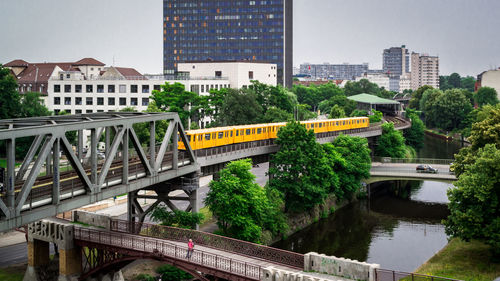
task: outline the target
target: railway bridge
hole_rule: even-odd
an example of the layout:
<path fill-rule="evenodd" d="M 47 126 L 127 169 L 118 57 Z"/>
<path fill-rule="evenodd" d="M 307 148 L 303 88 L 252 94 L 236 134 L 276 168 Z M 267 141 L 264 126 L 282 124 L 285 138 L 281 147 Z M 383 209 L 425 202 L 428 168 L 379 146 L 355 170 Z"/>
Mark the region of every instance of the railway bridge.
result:
<path fill-rule="evenodd" d="M 176 202 L 186 201 L 190 203 L 186 210 L 198 211 L 198 176 L 213 174 L 222 169 L 227 162 L 244 158 L 253 158 L 256 163 L 268 161 L 269 155 L 277 151 L 278 147 L 272 139 L 256 141 L 194 151 L 190 147 L 177 113 L 108 112 L 89 114 L 56 116 L 22 119 L 0 120 L 0 141 L 3 145 L 7 161 L 4 191 L 0 195 L 0 232 L 11 229 L 106 199 L 128 193 L 128 220 L 133 221 L 143 221 L 148 212 L 163 201 L 170 209 L 177 209 Z M 378 136 L 382 134 L 380 126 L 315 134 L 319 143 L 330 142 L 341 133 L 369 138 Z M 21 162 L 16 161 L 20 155 L 16 144 L 30 144 L 29 149 Z M 396 128 L 403 129 L 411 126 L 407 120 L 392 118 Z M 151 206 L 144 210 L 138 202 L 141 198 L 157 200 Z M 83 140 L 84 134 L 90 132 L 90 145 L 87 149 Z M 169 196 L 172 190 L 183 190 L 184 196 Z M 104 153 L 97 152 L 99 143 L 104 143 Z M 150 190 L 152 195 L 139 194 L 138 190 Z M 178 141 L 182 142 L 187 150 L 178 150 Z M 146 142 L 150 145 L 145 148 L 140 144 Z"/>

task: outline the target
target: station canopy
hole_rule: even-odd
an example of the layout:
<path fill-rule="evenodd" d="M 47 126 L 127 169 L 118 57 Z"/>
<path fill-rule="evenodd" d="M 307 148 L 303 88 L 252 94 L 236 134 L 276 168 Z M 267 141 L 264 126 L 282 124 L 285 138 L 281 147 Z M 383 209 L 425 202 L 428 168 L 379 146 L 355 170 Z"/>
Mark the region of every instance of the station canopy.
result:
<path fill-rule="evenodd" d="M 355 102 L 362 103 L 378 105 L 383 105 L 396 104 L 396 105 L 400 104 L 398 101 L 387 99 L 382 98 L 372 95 L 364 93 L 356 95 L 347 97 L 350 100 L 357 101 Z"/>

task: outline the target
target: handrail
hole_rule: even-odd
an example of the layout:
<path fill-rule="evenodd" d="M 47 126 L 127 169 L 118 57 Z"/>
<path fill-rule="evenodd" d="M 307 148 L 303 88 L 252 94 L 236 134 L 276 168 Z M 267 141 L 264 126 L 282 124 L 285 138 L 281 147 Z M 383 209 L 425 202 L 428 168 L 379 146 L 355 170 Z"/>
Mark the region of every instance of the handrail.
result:
<path fill-rule="evenodd" d="M 397 158 L 385 157 L 381 157 L 375 156 L 377 157 L 372 157 L 372 162 L 391 163 L 403 163 L 424 164 L 438 164 L 449 165 L 456 160 L 452 159 L 444 159 L 422 158 Z"/>
<path fill-rule="evenodd" d="M 185 242 L 191 239 L 197 244 L 212 248 L 260 259 L 266 260 L 275 263 L 281 264 L 303 270 L 304 266 L 304 255 L 297 253 L 257 244 L 232 238 L 204 232 L 199 231 L 145 223 L 124 221 L 126 220 L 111 219 L 111 230 L 119 232 L 132 233 L 139 235 L 159 238 L 177 241 Z"/>
<path fill-rule="evenodd" d="M 387 281 L 410 280 L 417 280 L 440 281 L 461 281 L 463 280 L 450 278 L 428 275 L 415 273 L 410 273 L 391 270 L 383 269 L 375 269 L 375 281 Z"/>
<path fill-rule="evenodd" d="M 113 246 L 130 250 L 135 250 L 161 257 L 165 256 L 180 260 L 188 261 L 192 263 L 246 277 L 250 279 L 259 280 L 262 274 L 262 267 L 255 264 L 201 250 L 196 250 L 192 252 L 191 257 L 187 257 L 188 247 L 181 246 L 158 239 L 135 235 L 129 235 L 121 233 L 117 233 L 101 230 L 97 230 L 79 227 L 74 227 L 74 238 L 77 240 L 99 244 L 109 246 Z"/>

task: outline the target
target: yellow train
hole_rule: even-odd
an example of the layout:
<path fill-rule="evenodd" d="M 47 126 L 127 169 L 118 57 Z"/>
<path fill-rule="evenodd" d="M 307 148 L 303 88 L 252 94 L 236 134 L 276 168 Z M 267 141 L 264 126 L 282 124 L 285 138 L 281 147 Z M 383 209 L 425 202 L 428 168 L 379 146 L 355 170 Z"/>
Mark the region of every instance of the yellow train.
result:
<path fill-rule="evenodd" d="M 192 149 L 196 150 L 246 142 L 277 138 L 277 131 L 287 123 L 283 122 L 281 123 L 274 123 L 246 125 L 222 127 L 211 128 L 205 129 L 191 130 L 185 131 Z M 369 117 L 352 117 L 354 118 L 331 119 L 325 120 L 303 121 L 300 123 L 305 125 L 307 129 L 312 129 L 316 133 L 321 133 L 363 128 L 369 127 Z M 186 150 L 183 142 L 179 139 L 178 149 Z"/>

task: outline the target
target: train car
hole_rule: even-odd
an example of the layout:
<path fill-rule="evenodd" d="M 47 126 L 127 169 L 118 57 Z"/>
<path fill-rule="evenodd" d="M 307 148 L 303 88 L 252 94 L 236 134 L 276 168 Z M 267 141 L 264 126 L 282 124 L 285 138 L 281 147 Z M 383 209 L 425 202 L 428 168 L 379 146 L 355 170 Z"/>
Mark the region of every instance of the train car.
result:
<path fill-rule="evenodd" d="M 280 128 L 287 125 L 284 121 L 280 123 L 256 124 L 213 128 L 193 130 L 186 131 L 187 137 L 193 150 L 196 150 L 233 144 L 263 140 L 268 139 L 275 139 Z M 321 120 L 304 121 L 300 122 L 309 130 L 312 130 L 316 133 L 321 133 L 363 128 L 369 127 L 369 117 L 354 117 L 348 118 Z M 185 150 L 185 146 L 180 139 L 178 145 L 179 149 Z"/>

